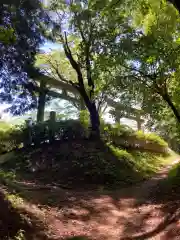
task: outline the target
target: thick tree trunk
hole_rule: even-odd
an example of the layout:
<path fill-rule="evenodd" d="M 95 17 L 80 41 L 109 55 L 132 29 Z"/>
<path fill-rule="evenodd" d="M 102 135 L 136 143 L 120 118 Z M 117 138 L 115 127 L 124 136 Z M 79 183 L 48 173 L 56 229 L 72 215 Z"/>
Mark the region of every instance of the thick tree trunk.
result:
<path fill-rule="evenodd" d="M 81 82 L 81 86 L 82 87 L 78 88 L 80 95 L 82 98 L 85 104 L 85 105 L 89 112 L 90 116 L 91 127 L 90 138 L 99 139 L 100 137 L 100 122 L 99 113 L 94 101 L 90 99 L 90 97 L 88 96 L 84 87 L 84 84 L 82 84 L 83 80 L 84 79 L 80 79 L 79 82 Z M 80 77 L 82 77 L 81 75 Z"/>
<path fill-rule="evenodd" d="M 100 123 L 99 114 L 97 109 L 95 103 L 90 103 L 88 107 L 89 113 L 90 113 L 91 129 L 90 138 L 92 138 L 99 139 L 100 137 Z"/>
<path fill-rule="evenodd" d="M 180 123 L 180 113 L 179 112 L 173 103 L 168 95 L 167 94 L 162 96 L 163 98 L 169 106 L 173 112 L 178 122 Z"/>
<path fill-rule="evenodd" d="M 41 81 L 40 86 L 39 96 L 38 101 L 37 118 L 37 122 L 40 123 L 38 122 L 43 122 L 44 120 L 45 105 L 46 101 L 46 94 L 45 87 L 46 85 L 44 81 Z"/>

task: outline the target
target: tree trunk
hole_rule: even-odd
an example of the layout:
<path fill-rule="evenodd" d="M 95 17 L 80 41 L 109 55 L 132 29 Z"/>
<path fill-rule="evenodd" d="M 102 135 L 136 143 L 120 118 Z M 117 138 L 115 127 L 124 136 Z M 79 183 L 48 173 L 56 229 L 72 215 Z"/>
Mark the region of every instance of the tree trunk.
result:
<path fill-rule="evenodd" d="M 96 107 L 95 103 L 90 103 L 88 107 L 89 113 L 90 113 L 91 129 L 90 138 L 99 139 L 100 137 L 100 123 L 99 114 Z"/>
<path fill-rule="evenodd" d="M 44 120 L 45 102 L 46 104 L 46 94 L 45 87 L 46 85 L 44 81 L 41 81 L 40 86 L 39 96 L 38 101 L 37 118 L 37 122 L 40 123 L 38 122 L 43 122 Z"/>
<path fill-rule="evenodd" d="M 179 112 L 171 100 L 168 94 L 162 96 L 163 98 L 169 106 L 173 112 L 178 122 L 180 123 L 180 113 Z"/>
<path fill-rule="evenodd" d="M 95 139 L 100 139 L 100 122 L 99 113 L 94 101 L 90 99 L 86 92 L 85 88 L 84 87 L 84 83 L 83 85 L 82 83 L 80 88 L 78 88 L 80 95 L 82 98 L 84 102 L 86 107 L 88 110 L 90 115 L 91 129 L 90 136 L 88 137 Z M 83 82 L 83 79 L 80 79 L 79 82 Z"/>

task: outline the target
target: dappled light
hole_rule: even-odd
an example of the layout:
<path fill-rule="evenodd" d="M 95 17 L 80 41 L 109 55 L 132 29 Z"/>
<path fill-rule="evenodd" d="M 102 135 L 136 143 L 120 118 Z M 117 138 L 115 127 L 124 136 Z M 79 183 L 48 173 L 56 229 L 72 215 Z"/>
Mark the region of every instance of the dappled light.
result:
<path fill-rule="evenodd" d="M 159 240 L 177 240 L 180 236 L 180 96 L 180 3 L 175 0 L 77 0 L 53 0 L 49 1 L 35 0 L 10 0 L 1 3 L 0 8 L 0 174 L 0 240 L 144 240 L 148 239 Z"/>

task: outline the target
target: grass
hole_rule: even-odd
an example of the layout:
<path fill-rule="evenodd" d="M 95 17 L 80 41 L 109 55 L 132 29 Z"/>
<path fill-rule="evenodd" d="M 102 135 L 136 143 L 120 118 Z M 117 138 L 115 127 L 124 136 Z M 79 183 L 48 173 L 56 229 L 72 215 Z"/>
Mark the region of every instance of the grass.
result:
<path fill-rule="evenodd" d="M 141 140 L 148 141 L 152 143 L 154 143 L 163 147 L 168 147 L 168 144 L 159 136 L 154 133 L 145 133 L 142 131 L 139 131 L 135 132 L 135 134 L 136 138 Z"/>
<path fill-rule="evenodd" d="M 110 140 L 118 140 L 118 138 L 123 139 L 123 138 L 126 139 L 126 138 L 138 141 L 139 140 L 140 140 L 146 144 L 147 142 L 159 146 L 166 148 L 168 145 L 161 137 L 154 133 L 146 133 L 142 131 L 135 131 L 129 127 L 125 125 L 117 124 L 113 125 L 105 125 L 104 127 L 104 131 L 108 133 L 109 136 L 111 136 Z"/>
<path fill-rule="evenodd" d="M 168 184 L 176 187 L 177 186 L 178 188 L 180 181 L 180 163 L 175 164 L 172 168 L 171 168 L 169 172 L 167 182 L 168 180 Z"/>
<path fill-rule="evenodd" d="M 166 155 L 164 154 L 160 154 L 148 152 L 144 152 L 132 150 L 128 152 L 125 150 L 120 149 L 113 146 L 110 146 L 110 147 L 115 155 L 120 159 L 124 159 L 127 163 L 128 164 L 132 165 L 136 172 L 139 172 L 143 179 L 151 177 L 151 176 L 159 171 L 162 167 L 171 163 L 177 156 L 174 152 L 171 151 L 170 153 Z"/>
<path fill-rule="evenodd" d="M 177 163 L 173 165 L 172 164 L 174 161 L 179 160 L 180 160 L 180 156 L 174 152 L 172 150 L 170 156 L 164 159 L 164 163 L 167 165 L 172 165 L 172 166 L 170 169 L 166 178 L 161 180 L 159 183 L 158 187 L 154 193 L 154 195 L 157 198 L 170 201 L 173 200 L 173 201 L 179 199 L 180 193 L 179 185 L 180 181 L 180 163 Z"/>

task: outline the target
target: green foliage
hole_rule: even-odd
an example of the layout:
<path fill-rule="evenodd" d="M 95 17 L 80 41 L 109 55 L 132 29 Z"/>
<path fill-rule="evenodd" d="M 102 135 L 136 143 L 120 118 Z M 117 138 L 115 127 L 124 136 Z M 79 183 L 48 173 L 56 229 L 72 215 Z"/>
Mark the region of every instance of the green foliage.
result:
<path fill-rule="evenodd" d="M 3 121 L 0 121 L 0 129 L 5 131 L 8 130 L 12 127 L 11 124 L 8 123 Z"/>
<path fill-rule="evenodd" d="M 87 110 L 81 110 L 79 114 L 79 120 L 82 125 L 85 129 L 88 129 L 90 125 L 89 122 L 89 114 Z"/>
<path fill-rule="evenodd" d="M 180 165 L 179 163 L 177 164 L 171 168 L 171 170 L 169 172 L 168 176 L 168 180 L 169 184 L 176 185 L 174 186 L 179 185 L 180 181 Z"/>
<path fill-rule="evenodd" d="M 145 179 L 146 178 L 147 178 L 158 172 L 164 165 L 168 164 L 167 158 L 168 160 L 169 156 L 167 155 L 165 155 L 147 152 L 133 151 L 132 150 L 132 154 L 134 158 L 134 160 L 136 167 L 137 171 L 142 173 Z"/>
<path fill-rule="evenodd" d="M 25 240 L 26 238 L 24 234 L 26 232 L 24 230 L 20 229 L 17 233 L 15 237 L 13 238 L 15 239 L 9 239 L 12 240 Z"/>
<path fill-rule="evenodd" d="M 7 196 L 7 200 L 9 200 L 14 208 L 15 208 L 20 205 L 22 205 L 22 204 L 24 201 L 22 198 L 17 195 L 13 194 L 8 194 Z"/>
<path fill-rule="evenodd" d="M 118 157 L 118 159 L 124 160 L 126 163 L 133 167 L 134 171 L 139 173 L 144 177 L 142 178 L 147 178 L 159 171 L 162 166 L 167 164 L 166 159 L 169 156 L 164 156 L 160 154 L 146 152 L 134 151 L 128 151 L 120 149 L 111 145 L 110 144 L 110 149 L 113 151 L 114 155 Z"/>
<path fill-rule="evenodd" d="M 2 170 L 0 170 L 0 177 L 2 181 L 2 179 L 7 180 L 11 180 L 11 181 L 15 179 L 16 176 L 14 172 L 11 171 L 7 172 L 6 172 Z"/>
<path fill-rule="evenodd" d="M 47 14 L 42 8 L 41 1 L 35 0 L 33 5 L 31 0 L 22 1 L 18 0 L 13 1 L 3 2 L 2 1 L 0 11 L 0 20 L 1 24 L 0 29 L 0 42 L 1 46 L 0 55 L 0 76 L 3 80 L 1 86 L 1 92 L 0 97 L 2 101 L 14 105 L 8 109 L 14 114 L 19 114 L 35 107 L 36 103 L 35 94 L 32 98 L 32 90 L 27 87 L 28 83 L 32 83 L 30 79 L 32 77 L 27 77 L 27 74 L 32 74 L 32 70 L 36 53 L 39 51 L 39 47 L 44 41 L 44 29 L 46 28 L 45 24 L 49 25 L 48 24 L 48 19 Z M 24 103 L 22 105 L 22 98 Z"/>
<path fill-rule="evenodd" d="M 154 133 L 145 133 L 141 131 L 137 131 L 136 133 L 135 131 L 135 135 L 137 139 L 138 139 L 152 143 L 154 143 L 160 146 L 167 147 L 168 147 L 167 141 L 166 143 L 161 137 Z"/>
<path fill-rule="evenodd" d="M 168 156 L 153 153 L 127 150 L 116 147 L 111 144 L 105 144 L 101 142 L 85 140 L 75 140 L 71 141 L 65 141 L 57 145 L 45 145 L 42 149 L 34 147 L 33 151 L 19 152 L 15 158 L 1 165 L 4 172 L 2 172 L 2 178 L 6 184 L 20 191 L 23 189 L 12 184 L 15 180 L 23 179 L 27 177 L 28 180 L 36 178 L 36 180 L 45 183 L 50 182 L 60 183 L 64 183 L 67 185 L 73 186 L 77 184 L 92 184 L 108 186 L 112 187 L 117 185 L 121 186 L 129 184 L 132 184 L 147 178 L 158 172 L 161 167 L 167 164 Z M 11 171 L 12 168 L 17 174 L 12 173 L 8 174 L 6 172 Z"/>
<path fill-rule="evenodd" d="M 107 142 L 111 142 L 116 145 L 119 146 L 130 146 L 131 148 L 135 148 L 146 149 L 147 145 L 150 144 L 154 144 L 157 148 L 160 147 L 164 148 L 164 151 L 168 146 L 168 144 L 159 136 L 154 133 L 145 133 L 141 131 L 135 131 L 131 128 L 125 125 L 118 124 L 112 125 L 108 124 L 104 124 L 102 131 L 102 136 Z"/>
<path fill-rule="evenodd" d="M 75 120 L 61 120 L 52 123 L 48 121 L 41 123 L 35 124 L 31 127 L 27 129 L 24 130 L 26 131 L 30 131 L 30 135 L 32 136 L 32 141 L 35 145 L 39 145 L 47 141 L 51 141 L 51 137 L 55 140 L 70 140 L 74 139 L 85 138 L 87 134 L 86 130 L 79 121 Z"/>
<path fill-rule="evenodd" d="M 0 130 L 0 145 L 1 153 L 10 151 L 16 148 L 18 148 L 24 144 L 26 145 L 34 143 L 35 145 L 39 145 L 46 142 L 50 142 L 56 140 L 61 140 L 86 139 L 88 136 L 89 130 L 89 126 L 88 115 L 87 111 L 82 111 L 80 114 L 80 120 L 62 120 L 54 122 L 47 121 L 42 123 L 34 124 L 30 127 L 27 127 L 24 125 L 12 128 L 11 126 L 8 130 Z M 101 127 L 101 135 L 104 141 L 115 144 L 117 146 L 130 146 L 136 149 L 138 144 L 138 148 L 146 149 L 147 144 L 154 144 L 154 146 L 165 148 L 168 146 L 166 142 L 157 135 L 153 133 L 144 133 L 140 131 L 135 131 L 129 127 L 125 125 L 118 124 L 112 125 L 102 122 Z"/>
<path fill-rule="evenodd" d="M 0 42 L 1 42 L 6 45 L 8 45 L 14 43 L 15 43 L 16 39 L 14 32 L 14 29 L 12 28 L 8 28 L 0 27 Z"/>
<path fill-rule="evenodd" d="M 111 129 L 112 133 L 112 137 L 113 135 L 116 136 L 120 136 L 118 137 L 123 136 L 121 137 L 129 136 L 133 135 L 134 131 L 134 130 L 126 125 L 118 124 L 116 123 L 115 125 L 111 127 L 112 131 Z"/>
<path fill-rule="evenodd" d="M 8 152 L 14 149 L 19 147 L 22 142 L 22 132 L 19 128 L 13 127 L 15 128 L 1 129 L 0 130 L 0 153 Z"/>
<path fill-rule="evenodd" d="M 126 152 L 128 151 L 112 146 L 114 145 L 109 145 L 109 147 L 114 154 L 114 155 L 118 157 L 118 159 L 124 160 L 125 161 L 129 164 L 131 164 L 134 160 L 132 155 L 130 154 L 132 153 Z"/>
<path fill-rule="evenodd" d="M 104 140 L 105 140 L 108 142 L 114 141 L 112 140 L 116 138 L 121 138 L 129 136 L 132 136 L 134 134 L 134 130 L 126 125 L 118 124 L 113 124 L 115 125 L 109 124 L 104 123 L 102 124 L 101 125 L 101 134 Z"/>
<path fill-rule="evenodd" d="M 180 150 L 179 145 L 180 147 L 180 131 L 179 126 L 172 112 L 170 112 L 167 106 L 161 111 L 160 111 L 150 119 L 149 120 L 147 123 L 147 127 L 151 132 L 155 132 L 163 138 L 168 144 L 170 148 L 177 152 L 179 152 Z"/>

